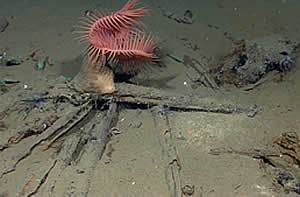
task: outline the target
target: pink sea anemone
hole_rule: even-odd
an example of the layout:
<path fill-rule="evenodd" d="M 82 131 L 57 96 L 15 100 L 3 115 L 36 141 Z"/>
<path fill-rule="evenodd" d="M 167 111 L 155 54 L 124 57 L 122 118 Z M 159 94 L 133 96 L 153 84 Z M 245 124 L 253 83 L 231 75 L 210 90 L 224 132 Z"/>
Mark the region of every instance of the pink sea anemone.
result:
<path fill-rule="evenodd" d="M 85 53 L 88 57 L 88 61 L 95 62 L 105 60 L 115 62 L 123 66 L 133 65 L 139 68 L 143 67 L 158 59 L 153 52 L 156 42 L 152 37 L 151 34 L 147 36 L 145 32 L 139 29 L 144 26 L 140 19 L 149 11 L 143 7 L 139 8 L 133 9 L 138 0 L 129 0 L 121 10 L 113 13 L 101 11 L 102 12 L 96 11 L 90 13 L 84 17 L 82 17 L 80 23 L 83 24 L 79 26 L 82 30 L 76 32 L 84 34 L 79 37 L 81 43 L 89 43 L 85 50 Z"/>

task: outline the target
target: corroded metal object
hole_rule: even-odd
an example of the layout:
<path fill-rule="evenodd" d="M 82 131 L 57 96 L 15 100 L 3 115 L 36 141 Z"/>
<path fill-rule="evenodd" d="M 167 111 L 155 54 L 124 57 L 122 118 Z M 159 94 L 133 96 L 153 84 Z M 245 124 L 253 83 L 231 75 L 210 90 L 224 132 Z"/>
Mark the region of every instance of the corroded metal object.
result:
<path fill-rule="evenodd" d="M 297 52 L 299 43 L 295 41 L 289 39 L 278 35 L 273 35 L 249 41 L 243 41 L 237 46 L 233 52 L 229 54 L 222 58 L 218 64 L 214 67 L 210 69 L 210 73 L 214 76 L 215 80 L 218 85 L 229 84 L 233 84 L 239 87 L 245 87 L 252 84 L 256 83 L 266 76 L 267 73 L 275 71 L 279 73 L 283 73 L 289 71 L 293 67 Z"/>

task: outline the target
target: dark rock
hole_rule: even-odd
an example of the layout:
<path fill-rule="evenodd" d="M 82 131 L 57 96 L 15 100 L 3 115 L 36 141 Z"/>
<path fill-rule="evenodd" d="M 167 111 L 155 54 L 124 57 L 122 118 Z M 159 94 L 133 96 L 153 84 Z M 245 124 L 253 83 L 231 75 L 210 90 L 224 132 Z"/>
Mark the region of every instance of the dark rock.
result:
<path fill-rule="evenodd" d="M 0 32 L 4 32 L 7 27 L 8 27 L 9 23 L 5 17 L 4 16 L 0 16 Z"/>

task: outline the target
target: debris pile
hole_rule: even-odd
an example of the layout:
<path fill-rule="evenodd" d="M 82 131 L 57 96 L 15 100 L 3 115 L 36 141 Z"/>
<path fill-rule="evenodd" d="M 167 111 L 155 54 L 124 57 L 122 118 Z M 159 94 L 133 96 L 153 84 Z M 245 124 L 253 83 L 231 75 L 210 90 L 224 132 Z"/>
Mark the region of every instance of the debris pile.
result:
<path fill-rule="evenodd" d="M 278 74 L 282 74 L 288 71 L 293 67 L 297 52 L 299 43 L 277 35 L 272 35 L 270 36 L 250 41 L 243 41 L 230 53 L 222 58 L 216 65 L 211 66 L 209 73 L 213 75 L 216 82 L 219 86 L 226 84 L 233 84 L 238 87 L 244 87 L 248 86 L 253 87 L 253 84 L 260 83 L 259 81 L 263 78 L 269 73 Z"/>

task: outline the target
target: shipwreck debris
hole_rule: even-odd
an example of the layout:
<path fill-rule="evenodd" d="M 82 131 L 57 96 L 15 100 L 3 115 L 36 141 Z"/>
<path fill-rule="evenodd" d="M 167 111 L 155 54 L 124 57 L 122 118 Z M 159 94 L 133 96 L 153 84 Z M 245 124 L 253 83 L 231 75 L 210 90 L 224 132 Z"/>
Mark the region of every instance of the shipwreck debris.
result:
<path fill-rule="evenodd" d="M 269 175 L 275 184 L 275 188 L 283 189 L 285 193 L 294 192 L 300 195 L 300 174 L 299 170 L 300 166 L 300 139 L 295 131 L 283 132 L 280 137 L 278 137 L 270 144 L 266 144 L 266 147 L 260 149 L 254 148 L 250 150 L 239 150 L 231 148 L 226 148 L 222 147 L 213 149 L 210 150 L 209 154 L 218 155 L 226 153 L 237 154 L 245 156 L 251 157 L 258 160 L 260 168 L 264 169 L 263 173 L 265 173 Z"/>
<path fill-rule="evenodd" d="M 299 42 L 277 35 L 273 35 L 249 41 L 242 41 L 236 46 L 232 52 L 221 58 L 219 62 L 211 67 L 209 72 L 214 78 L 219 87 L 225 84 L 232 84 L 245 90 L 250 90 L 260 85 L 266 76 L 273 76 L 271 79 L 275 78 L 273 74 L 268 73 L 279 73 L 283 74 L 291 70 L 297 55 Z"/>
<path fill-rule="evenodd" d="M 164 8 L 159 7 L 162 13 L 162 15 L 177 22 L 178 23 L 188 24 L 192 24 L 195 20 L 195 17 L 191 10 L 187 9 L 184 13 L 183 16 L 179 16 L 173 12 L 170 11 Z"/>

